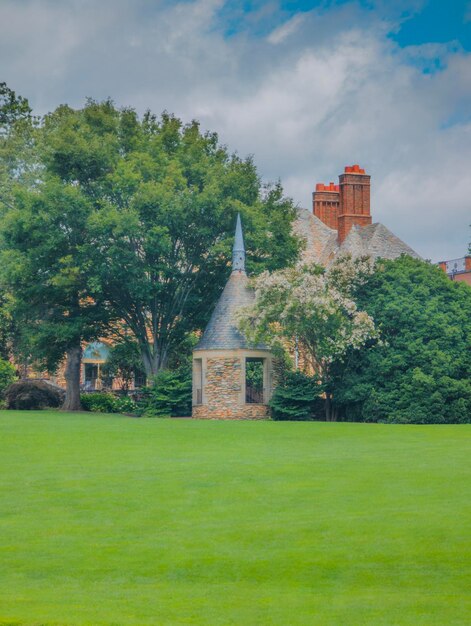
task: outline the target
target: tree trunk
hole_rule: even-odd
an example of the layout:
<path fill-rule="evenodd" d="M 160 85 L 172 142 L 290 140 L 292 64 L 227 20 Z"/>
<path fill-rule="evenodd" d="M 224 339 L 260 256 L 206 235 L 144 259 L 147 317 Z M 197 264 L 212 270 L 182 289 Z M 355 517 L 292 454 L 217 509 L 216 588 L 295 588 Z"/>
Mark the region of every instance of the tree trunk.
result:
<path fill-rule="evenodd" d="M 325 413 L 326 421 L 328 422 L 332 421 L 332 412 L 331 395 L 327 392 L 326 391 L 325 404 Z"/>
<path fill-rule="evenodd" d="M 82 350 L 80 345 L 68 349 L 67 356 L 65 373 L 66 387 L 66 393 L 64 402 L 62 406 L 62 410 L 67 411 L 78 411 L 82 410 L 80 399 L 80 374 Z"/>
<path fill-rule="evenodd" d="M 332 403 L 331 406 L 331 421 L 333 422 L 337 422 L 338 416 L 338 409 L 336 406 L 332 406 Z"/>
<path fill-rule="evenodd" d="M 149 344 L 140 344 L 142 360 L 147 378 L 147 382 L 151 387 L 153 384 L 153 377 L 162 369 L 164 369 L 167 363 L 166 350 L 163 355 L 154 348 L 154 351 Z"/>

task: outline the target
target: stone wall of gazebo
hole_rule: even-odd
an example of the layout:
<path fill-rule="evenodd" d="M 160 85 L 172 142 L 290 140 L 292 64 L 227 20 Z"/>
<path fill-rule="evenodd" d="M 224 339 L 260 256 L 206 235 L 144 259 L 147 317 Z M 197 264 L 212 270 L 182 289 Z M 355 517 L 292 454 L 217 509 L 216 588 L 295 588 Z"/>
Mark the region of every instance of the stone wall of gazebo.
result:
<path fill-rule="evenodd" d="M 193 417 L 203 419 L 244 419 L 248 420 L 265 419 L 269 416 L 269 408 L 267 404 L 271 394 L 273 361 L 270 352 L 266 351 L 239 350 L 232 351 L 194 351 L 194 361 L 201 360 L 202 379 L 202 388 L 194 379 L 193 390 Z M 264 358 L 264 394 L 263 403 L 246 403 L 245 374 L 245 358 Z M 194 375 L 199 376 L 199 367 L 193 366 Z M 198 391 L 201 387 L 201 395 L 198 399 Z"/>

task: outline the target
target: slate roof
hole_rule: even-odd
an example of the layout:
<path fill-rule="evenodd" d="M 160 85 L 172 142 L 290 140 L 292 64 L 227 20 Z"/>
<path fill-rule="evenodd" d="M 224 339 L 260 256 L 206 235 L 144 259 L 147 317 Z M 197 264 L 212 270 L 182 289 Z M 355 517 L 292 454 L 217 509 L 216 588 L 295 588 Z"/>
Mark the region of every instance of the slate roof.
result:
<path fill-rule="evenodd" d="M 235 315 L 240 308 L 252 304 L 254 299 L 254 291 L 248 288 L 248 277 L 244 271 L 233 271 L 215 308 L 208 324 L 201 339 L 194 350 L 240 349 L 249 347 L 244 336 L 237 330 Z M 260 345 L 259 349 L 265 348 Z"/>
<path fill-rule="evenodd" d="M 248 287 L 248 278 L 245 271 L 245 250 L 240 215 L 238 215 L 233 249 L 232 272 L 201 339 L 194 350 L 233 350 L 244 348 L 260 350 L 267 350 L 265 345 L 250 346 L 243 335 L 237 328 L 236 312 L 241 308 L 253 303 L 255 296 L 253 290 Z"/>
<path fill-rule="evenodd" d="M 338 243 L 337 231 L 328 227 L 318 218 L 306 209 L 298 209 L 298 216 L 294 226 L 295 232 L 306 240 L 306 247 L 303 254 L 303 260 L 307 262 L 315 262 L 325 266 L 329 264 L 334 258 L 340 254 L 348 253 L 355 257 L 366 255 L 378 258 L 394 259 L 404 253 L 416 258 L 421 258 L 416 252 L 391 232 L 381 222 L 362 227 L 354 225 L 342 244 Z"/>

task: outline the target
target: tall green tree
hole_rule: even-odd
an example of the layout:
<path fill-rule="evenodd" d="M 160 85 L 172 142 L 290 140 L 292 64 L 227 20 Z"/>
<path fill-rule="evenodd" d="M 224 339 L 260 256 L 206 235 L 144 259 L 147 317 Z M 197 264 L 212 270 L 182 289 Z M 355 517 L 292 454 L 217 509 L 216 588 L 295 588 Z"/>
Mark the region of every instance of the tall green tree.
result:
<path fill-rule="evenodd" d="M 83 341 L 94 339 L 103 331 L 109 318 L 106 304 L 99 297 L 91 298 L 89 284 L 91 275 L 84 249 L 87 239 L 89 216 L 94 207 L 75 185 L 66 185 L 47 168 L 49 149 L 47 140 L 48 118 L 41 122 L 33 116 L 27 100 L 13 92 L 3 82 L 0 86 L 0 208 L 2 214 L 1 241 L 1 256 L 2 310 L 6 321 L 12 320 L 10 330 L 17 345 L 16 357 L 26 358 L 53 372 L 66 355 L 66 392 L 64 409 L 75 410 L 80 408 L 79 384 L 80 378 L 81 345 Z"/>
<path fill-rule="evenodd" d="M 150 378 L 167 365 L 170 356 L 190 332 L 203 326 L 230 272 L 229 261 L 236 214 L 241 212 L 245 225 L 250 270 L 254 272 L 280 267 L 295 261 L 300 244 L 290 229 L 296 212 L 291 201 L 284 197 L 281 186 L 263 187 L 252 159 L 241 159 L 219 143 L 215 133 L 202 133 L 196 121 L 186 125 L 166 112 L 158 119 L 148 112 L 140 119 L 132 109 L 117 110 L 110 101 L 99 103 L 89 101 L 81 111 L 61 107 L 46 119 L 44 127 L 45 163 L 48 172 L 66 187 L 73 187 L 93 208 L 88 224 L 89 241 L 87 252 L 95 278 L 93 296 L 107 301 L 117 317 L 123 320 L 138 342 L 146 374 Z"/>
<path fill-rule="evenodd" d="M 88 258 L 84 253 L 89 215 L 92 209 L 77 189 L 65 187 L 54 180 L 44 178 L 40 188 L 31 190 L 19 189 L 15 191 L 15 204 L 4 216 L 2 231 L 3 249 L 1 254 L 3 282 L 13 294 L 11 308 L 17 327 L 21 329 L 22 340 L 34 361 L 53 372 L 66 355 L 66 393 L 63 410 L 80 410 L 80 371 L 82 343 L 98 338 L 105 330 L 109 321 L 108 308 L 103 300 L 90 297 L 88 265 Z"/>
<path fill-rule="evenodd" d="M 290 199 L 285 198 L 279 184 L 263 188 L 252 159 L 230 154 L 214 133 L 202 133 L 196 121 L 186 125 L 166 112 L 160 119 L 147 112 L 141 119 L 132 109 L 117 109 L 110 100 L 100 103 L 91 100 L 79 111 L 63 105 L 34 125 L 28 147 L 28 177 L 18 177 L 12 167 L 9 173 L 9 200 L 2 203 L 2 278 L 14 295 L 16 319 L 21 320 L 33 356 L 52 368 L 58 364 L 61 354 L 67 354 L 67 391 L 65 408 L 79 408 L 80 343 L 126 328 L 137 340 L 146 374 L 150 378 L 166 365 L 191 332 L 203 327 L 230 271 L 229 260 L 236 214 L 241 211 L 246 227 L 250 269 L 254 272 L 280 267 L 295 261 L 300 244 L 290 230 L 296 212 Z"/>
<path fill-rule="evenodd" d="M 355 297 L 359 305 L 373 317 L 383 340 L 369 350 L 350 352 L 347 357 L 348 366 L 337 373 L 335 384 L 338 407 L 345 418 L 350 420 L 410 423 L 455 423 L 471 421 L 471 289 L 467 284 L 451 281 L 441 269 L 426 262 L 404 256 L 392 261 L 379 261 L 375 273 L 369 277 L 365 284 L 356 289 Z"/>
<path fill-rule="evenodd" d="M 34 184 L 37 161 L 34 155 L 34 139 L 37 120 L 33 117 L 31 108 L 26 98 L 16 94 L 6 83 L 2 82 L 0 86 L 0 220 L 14 205 L 14 189 L 20 185 L 31 188 Z M 0 285 L 0 355 L 5 359 L 15 358 L 18 367 L 22 367 L 27 361 L 25 348 L 20 327 L 17 322 L 16 316 L 12 315 L 12 307 L 13 297 L 4 281 Z"/>

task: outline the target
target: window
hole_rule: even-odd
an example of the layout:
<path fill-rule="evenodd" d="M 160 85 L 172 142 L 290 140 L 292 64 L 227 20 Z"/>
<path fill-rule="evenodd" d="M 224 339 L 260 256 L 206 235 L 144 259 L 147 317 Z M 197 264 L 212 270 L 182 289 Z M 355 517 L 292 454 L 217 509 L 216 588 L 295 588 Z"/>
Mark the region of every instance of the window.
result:
<path fill-rule="evenodd" d="M 94 390 L 97 385 L 97 381 L 99 377 L 99 369 L 97 364 L 89 363 L 85 363 L 84 365 L 85 373 L 84 371 L 85 376 L 84 385 L 85 389 Z"/>
<path fill-rule="evenodd" d="M 137 370 L 134 370 L 134 386 L 136 389 L 141 387 L 145 387 L 147 382 L 147 378 L 145 373 L 141 371 Z"/>

